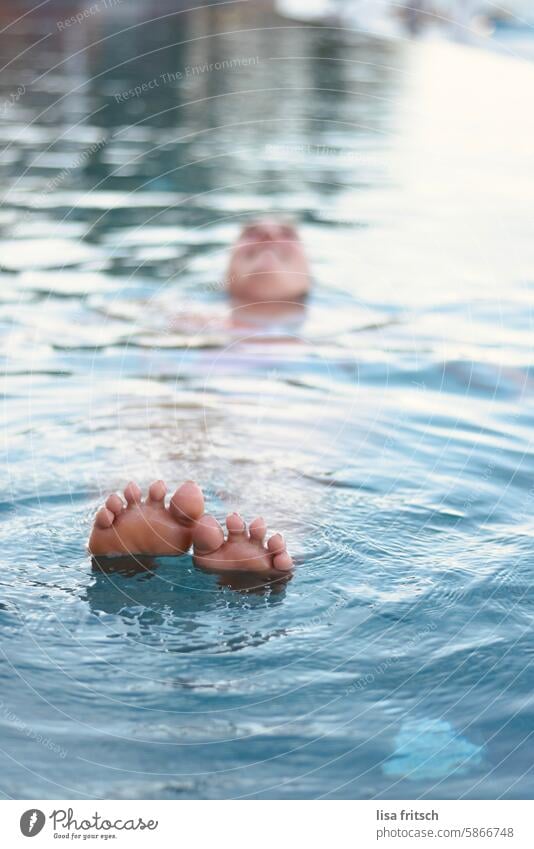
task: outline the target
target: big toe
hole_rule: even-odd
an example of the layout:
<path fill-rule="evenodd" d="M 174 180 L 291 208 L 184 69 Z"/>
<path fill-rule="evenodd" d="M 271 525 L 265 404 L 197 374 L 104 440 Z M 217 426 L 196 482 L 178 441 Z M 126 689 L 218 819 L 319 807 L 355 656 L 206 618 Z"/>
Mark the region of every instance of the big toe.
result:
<path fill-rule="evenodd" d="M 200 519 L 204 512 L 204 500 L 202 492 L 199 486 L 193 481 L 186 481 L 173 495 L 170 502 L 170 510 L 175 519 L 184 525 L 191 526 Z"/>
<path fill-rule="evenodd" d="M 193 544 L 195 553 L 202 554 L 209 554 L 214 552 L 221 547 L 224 542 L 224 533 L 222 528 L 215 518 L 205 514 L 196 524 L 193 531 Z"/>

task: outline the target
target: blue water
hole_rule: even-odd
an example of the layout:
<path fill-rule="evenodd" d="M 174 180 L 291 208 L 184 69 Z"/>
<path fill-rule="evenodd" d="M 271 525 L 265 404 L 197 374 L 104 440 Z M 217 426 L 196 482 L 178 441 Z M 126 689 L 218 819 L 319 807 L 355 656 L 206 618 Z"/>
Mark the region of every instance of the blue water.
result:
<path fill-rule="evenodd" d="M 534 71 L 526 62 L 444 44 L 388 43 L 340 30 L 292 25 L 242 5 L 146 22 L 111 11 L 60 31 L 58 9 L 27 17 L 0 34 L 3 62 L 1 85 L 0 329 L 3 354 L 3 481 L 0 520 L 2 560 L 0 618 L 0 790 L 5 798 L 532 798 L 533 791 L 533 454 L 532 309 L 534 302 L 532 195 L 534 117 L 528 106 Z M 160 476 L 173 486 L 193 476 L 207 492 L 208 509 L 221 518 L 234 508 L 285 533 L 299 568 L 281 592 L 241 592 L 194 568 L 189 557 L 161 561 L 152 573 L 94 572 L 84 548 L 94 511 L 105 495 L 135 477 L 143 486 Z M 299 223 L 315 272 L 314 292 L 306 311 L 283 328 L 287 338 L 273 343 L 271 324 L 232 334 L 221 330 L 223 259 L 242 222 L 261 211 L 291 213 Z M 160 82 L 138 96 L 114 97 L 158 77 Z M 207 318 L 188 330 L 179 317 L 192 312 Z"/>

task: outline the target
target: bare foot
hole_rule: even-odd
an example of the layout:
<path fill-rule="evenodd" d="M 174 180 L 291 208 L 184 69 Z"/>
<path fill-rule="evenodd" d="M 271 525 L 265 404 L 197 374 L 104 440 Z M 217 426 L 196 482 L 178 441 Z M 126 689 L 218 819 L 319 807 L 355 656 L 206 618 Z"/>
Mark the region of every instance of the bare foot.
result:
<path fill-rule="evenodd" d="M 229 570 L 259 573 L 268 576 L 278 576 L 290 573 L 293 567 L 293 560 L 287 552 L 282 535 L 276 534 L 269 538 L 266 548 L 264 544 L 266 529 L 265 521 L 259 517 L 250 524 L 250 535 L 247 531 L 245 523 L 239 515 L 235 513 L 227 517 L 228 538 L 225 540 L 223 529 L 214 517 L 205 514 L 196 524 L 193 531 L 194 561 L 197 566 L 213 571 L 220 572 Z"/>
<path fill-rule="evenodd" d="M 161 480 L 151 484 L 147 500 L 143 504 L 139 487 L 131 481 L 124 491 L 127 506 L 117 494 L 109 495 L 105 506 L 98 511 L 88 545 L 90 553 L 96 556 L 129 554 L 176 555 L 186 552 L 191 547 L 193 527 L 204 512 L 204 500 L 200 488 L 192 481 L 187 481 L 174 493 L 167 508 L 165 504 L 166 486 Z"/>

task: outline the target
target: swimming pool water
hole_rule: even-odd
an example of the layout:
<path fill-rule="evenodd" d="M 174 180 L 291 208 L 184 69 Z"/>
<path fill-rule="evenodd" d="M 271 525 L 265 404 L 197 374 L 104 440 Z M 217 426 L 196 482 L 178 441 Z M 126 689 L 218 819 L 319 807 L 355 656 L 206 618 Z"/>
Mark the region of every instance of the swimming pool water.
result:
<path fill-rule="evenodd" d="M 534 790 L 532 763 L 533 471 L 532 308 L 534 304 L 534 244 L 532 237 L 533 115 L 525 100 L 534 72 L 526 62 L 441 43 L 384 42 L 343 29 L 300 26 L 232 7 L 146 20 L 116 10 L 62 30 L 53 11 L 29 16 L 0 34 L 4 67 L 1 79 L 0 333 L 4 359 L 0 630 L 0 790 L 5 798 L 530 798 Z M 95 573 L 84 548 L 94 510 L 107 493 L 135 478 L 144 486 L 160 476 L 173 486 L 193 476 L 207 492 L 208 508 L 220 518 L 235 508 L 249 520 L 259 513 L 285 534 L 300 567 L 281 592 L 241 593 L 194 569 L 190 557 L 162 560 L 152 573 Z M 315 272 L 314 293 L 304 314 L 283 329 L 290 337 L 275 344 L 265 326 L 228 336 L 210 318 L 225 308 L 221 285 L 226 251 L 243 221 L 262 211 L 292 214 L 299 223 Z M 206 317 L 188 332 L 178 321 L 183 311 Z"/>

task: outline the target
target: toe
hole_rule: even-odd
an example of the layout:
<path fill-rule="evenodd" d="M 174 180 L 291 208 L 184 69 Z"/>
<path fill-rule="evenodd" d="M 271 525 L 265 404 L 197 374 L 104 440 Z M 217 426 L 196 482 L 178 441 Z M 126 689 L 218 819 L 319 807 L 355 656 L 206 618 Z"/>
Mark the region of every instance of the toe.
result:
<path fill-rule="evenodd" d="M 149 488 L 149 503 L 155 506 L 163 506 L 165 497 L 167 491 L 165 483 L 161 480 L 159 480 L 152 483 Z"/>
<path fill-rule="evenodd" d="M 215 518 L 205 514 L 195 525 L 193 532 L 193 544 L 195 553 L 200 554 L 209 554 L 214 552 L 221 547 L 224 541 L 224 533 L 222 528 Z"/>
<path fill-rule="evenodd" d="M 250 538 L 256 542 L 263 543 L 267 530 L 265 521 L 262 517 L 258 517 L 250 524 L 249 528 L 250 534 Z"/>
<path fill-rule="evenodd" d="M 279 532 L 270 538 L 267 545 L 269 551 L 273 556 L 273 564 L 274 568 L 280 571 L 290 571 L 293 567 L 293 561 L 290 555 L 288 554 L 283 536 Z"/>
<path fill-rule="evenodd" d="M 239 514 L 233 513 L 228 515 L 226 519 L 226 523 L 230 537 L 236 536 L 240 536 L 246 533 L 246 526 L 244 521 Z"/>
<path fill-rule="evenodd" d="M 285 543 L 282 534 L 276 532 L 268 541 L 267 547 L 272 555 L 280 554 L 285 551 Z"/>
<path fill-rule="evenodd" d="M 129 506 L 141 503 L 141 490 L 135 482 L 129 482 L 124 491 L 124 495 Z"/>
<path fill-rule="evenodd" d="M 170 510 L 175 519 L 184 525 L 191 526 L 200 519 L 204 512 L 204 500 L 202 492 L 199 486 L 193 481 L 186 481 L 174 494 L 171 499 L 170 506 Z"/>
<path fill-rule="evenodd" d="M 273 562 L 274 568 L 280 571 L 290 571 L 293 567 L 293 561 L 291 557 L 286 550 L 282 552 L 277 554 L 273 558 Z"/>
<path fill-rule="evenodd" d="M 123 502 L 119 495 L 112 493 L 106 501 L 106 508 L 112 512 L 116 518 L 121 512 L 124 508 Z"/>
<path fill-rule="evenodd" d="M 106 507 L 102 507 L 97 513 L 95 519 L 95 527 L 102 529 L 106 529 L 111 527 L 113 523 L 115 517 L 113 512 Z"/>

